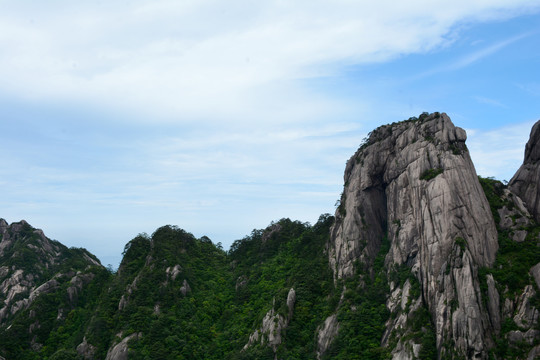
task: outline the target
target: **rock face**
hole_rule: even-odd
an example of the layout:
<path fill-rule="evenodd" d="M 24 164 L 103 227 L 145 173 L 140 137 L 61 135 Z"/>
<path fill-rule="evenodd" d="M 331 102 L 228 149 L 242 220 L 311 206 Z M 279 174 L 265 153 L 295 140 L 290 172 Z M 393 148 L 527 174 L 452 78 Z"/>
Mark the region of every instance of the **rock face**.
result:
<path fill-rule="evenodd" d="M 538 186 L 540 179 L 540 120 L 532 128 L 529 141 L 526 145 L 523 165 L 518 170 L 509 183 L 509 189 L 523 200 L 527 209 L 537 222 L 540 222 L 540 190 Z"/>
<path fill-rule="evenodd" d="M 295 302 L 296 302 L 296 292 L 292 287 L 288 293 L 286 303 L 288 310 L 287 316 L 280 314 L 272 307 L 263 318 L 261 328 L 256 330 L 250 335 L 248 343 L 244 346 L 244 350 L 256 343 L 259 342 L 263 345 L 265 344 L 273 349 L 275 355 L 277 351 L 277 347 L 282 343 L 282 333 L 287 327 L 293 315 Z M 276 354 L 275 357 L 277 359 Z"/>
<path fill-rule="evenodd" d="M 337 315 L 333 314 L 327 318 L 321 327 L 319 328 L 317 336 L 317 359 L 321 359 L 322 355 L 327 351 L 330 346 L 333 339 L 337 336 L 339 329 L 339 324 L 337 320 Z"/>
<path fill-rule="evenodd" d="M 83 342 L 78 345 L 76 349 L 77 352 L 79 356 L 80 356 L 86 360 L 90 360 L 94 358 L 94 353 L 95 355 L 96 350 L 95 346 L 89 344 L 86 338 L 87 337 L 83 337 Z"/>
<path fill-rule="evenodd" d="M 117 344 L 111 347 L 107 353 L 106 360 L 128 360 L 128 342 L 133 339 L 137 339 L 141 334 L 136 333 L 128 336 L 124 338 Z"/>
<path fill-rule="evenodd" d="M 344 177 L 345 183 L 328 247 L 329 259 L 336 281 L 341 278 L 354 276 L 357 266 L 368 272 L 385 236 L 391 245 L 385 260 L 385 269 L 391 269 L 404 266 L 409 268 L 421 284 L 422 300 L 429 309 L 435 328 L 439 356 L 450 352 L 454 346 L 460 354 L 469 358 L 487 358 L 487 351 L 493 344 L 490 336 L 493 331 L 479 289 L 478 268 L 493 265 L 498 247 L 496 227 L 486 198 L 465 145 L 466 134 L 463 129 L 455 127 L 447 115 L 435 113 L 417 119 L 380 127 L 372 132 L 366 141 L 347 163 Z M 398 319 L 389 325 L 389 332 L 397 326 Z"/>

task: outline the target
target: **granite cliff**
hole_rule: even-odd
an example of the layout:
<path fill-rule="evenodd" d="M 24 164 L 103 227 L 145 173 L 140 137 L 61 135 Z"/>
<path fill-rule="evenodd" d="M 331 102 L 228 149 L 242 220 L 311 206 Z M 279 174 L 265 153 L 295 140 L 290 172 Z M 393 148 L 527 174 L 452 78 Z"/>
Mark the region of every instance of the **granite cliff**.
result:
<path fill-rule="evenodd" d="M 421 307 L 427 310 L 436 340 L 437 358 L 450 358 L 487 359 L 495 346 L 501 327 L 501 300 L 497 289 L 501 287 L 490 274 L 480 278 L 480 269 L 485 274 L 495 263 L 499 246 L 500 226 L 495 220 L 489 202 L 477 176 L 465 144 L 466 134 L 464 130 L 454 126 L 446 114 L 433 113 L 399 123 L 380 127 L 373 131 L 347 163 L 344 176 L 345 184 L 328 246 L 329 260 L 333 270 L 335 281 L 345 278 L 371 276 L 375 258 L 380 253 L 383 240 L 389 243 L 383 266 L 389 280 L 387 307 L 390 314 L 382 340 L 383 346 L 389 346 L 394 359 L 417 359 L 422 343 L 411 336 L 410 324 Z M 524 165 L 512 180 L 504 198 L 515 212 L 509 215 L 523 220 L 530 226 L 528 211 L 538 220 L 540 175 L 539 158 L 540 125 L 536 123 L 526 150 Z M 392 280 L 396 272 L 410 272 L 413 277 L 401 282 Z M 411 296 L 411 280 L 419 284 L 419 292 Z M 535 315 L 530 315 L 528 325 L 536 324 Z M 523 288 L 523 296 L 534 289 Z M 522 241 L 528 233 L 521 229 Z M 358 290 L 364 286 L 361 280 Z"/>

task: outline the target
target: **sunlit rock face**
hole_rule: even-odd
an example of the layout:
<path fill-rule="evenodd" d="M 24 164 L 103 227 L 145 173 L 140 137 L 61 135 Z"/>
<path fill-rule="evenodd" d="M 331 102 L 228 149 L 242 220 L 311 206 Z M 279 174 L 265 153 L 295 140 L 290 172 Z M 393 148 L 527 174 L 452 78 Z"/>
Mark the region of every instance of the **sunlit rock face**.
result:
<path fill-rule="evenodd" d="M 385 236 L 390 241 L 390 249 L 385 260 L 385 268 L 390 269 L 401 266 L 408 266 L 421 284 L 423 300 L 428 308 L 436 328 L 437 346 L 440 354 L 448 350 L 445 344 L 452 344 L 459 352 L 468 357 L 487 358 L 487 349 L 493 345 L 491 339 L 492 327 L 481 299 L 477 272 L 479 267 L 493 265 L 498 247 L 496 227 L 486 198 L 479 181 L 465 144 L 466 134 L 464 130 L 454 126 L 447 114 L 434 113 L 430 115 L 423 114 L 420 118 L 380 127 L 373 131 L 347 163 L 344 178 L 345 184 L 328 248 L 329 258 L 336 280 L 354 275 L 359 266 L 368 272 Z"/>

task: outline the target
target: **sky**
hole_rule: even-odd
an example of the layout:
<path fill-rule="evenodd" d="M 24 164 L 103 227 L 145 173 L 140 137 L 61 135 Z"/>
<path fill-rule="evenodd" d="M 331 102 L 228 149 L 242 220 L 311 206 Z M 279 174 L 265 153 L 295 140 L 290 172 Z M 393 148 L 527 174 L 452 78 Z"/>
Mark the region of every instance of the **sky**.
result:
<path fill-rule="evenodd" d="M 381 125 L 406 119 L 424 112 L 445 111 L 456 125 L 467 130 L 470 154 L 478 174 L 508 181 L 522 163 L 524 147 L 534 122 L 540 119 L 540 4 L 537 0 L 371 1 L 334 0 L 330 1 L 167 0 L 137 1 L 0 1 L 0 217 L 11 223 L 23 219 L 67 246 L 84 247 L 99 257 L 102 263 L 117 267 L 125 244 L 139 233 L 149 233 L 166 224 L 176 225 L 199 237 L 205 235 L 227 249 L 233 241 L 284 217 L 314 224 L 322 213 L 333 213 L 343 187 L 344 166 L 368 132 Z"/>

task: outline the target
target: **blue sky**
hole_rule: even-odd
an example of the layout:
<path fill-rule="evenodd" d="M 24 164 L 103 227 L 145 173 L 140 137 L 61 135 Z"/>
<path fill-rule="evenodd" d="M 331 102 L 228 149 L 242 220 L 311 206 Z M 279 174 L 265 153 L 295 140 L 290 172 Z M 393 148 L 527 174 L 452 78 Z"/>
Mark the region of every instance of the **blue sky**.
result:
<path fill-rule="evenodd" d="M 205 235 L 227 248 L 232 242 L 283 217 L 314 223 L 321 213 L 333 213 L 343 185 L 343 167 L 365 135 L 375 127 L 433 111 L 447 112 L 457 126 L 467 129 L 467 143 L 478 173 L 508 181 L 521 163 L 530 128 L 540 115 L 540 4 L 536 1 L 295 1 L 141 1 L 73 2 L 57 0 L 45 3 L 33 1 L 0 2 L 0 119 L 1 187 L 0 216 L 10 222 L 24 219 L 68 246 L 86 247 L 107 264 L 118 265 L 124 245 L 140 232 L 152 233 L 160 225 L 175 224 L 199 237 Z"/>

